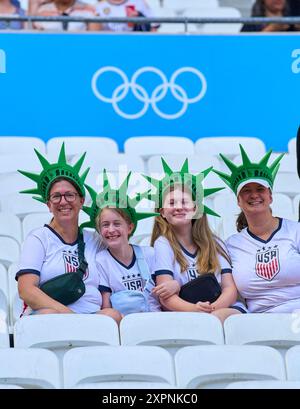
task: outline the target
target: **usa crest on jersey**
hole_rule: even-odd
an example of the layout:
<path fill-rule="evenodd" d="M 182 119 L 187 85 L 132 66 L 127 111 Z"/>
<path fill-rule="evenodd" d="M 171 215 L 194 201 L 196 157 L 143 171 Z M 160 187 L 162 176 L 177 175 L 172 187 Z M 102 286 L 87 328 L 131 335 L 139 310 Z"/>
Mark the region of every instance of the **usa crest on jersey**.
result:
<path fill-rule="evenodd" d="M 63 250 L 63 256 L 65 267 L 65 273 L 71 273 L 76 271 L 79 266 L 79 264 L 78 255 L 73 253 L 70 251 L 65 250 L 64 252 Z"/>
<path fill-rule="evenodd" d="M 257 251 L 256 256 L 256 266 L 255 264 L 256 275 L 266 280 L 270 281 L 278 274 L 280 270 L 279 255 L 279 250 L 277 246 L 272 247 L 274 248 L 269 247 L 268 249 L 263 248 Z"/>

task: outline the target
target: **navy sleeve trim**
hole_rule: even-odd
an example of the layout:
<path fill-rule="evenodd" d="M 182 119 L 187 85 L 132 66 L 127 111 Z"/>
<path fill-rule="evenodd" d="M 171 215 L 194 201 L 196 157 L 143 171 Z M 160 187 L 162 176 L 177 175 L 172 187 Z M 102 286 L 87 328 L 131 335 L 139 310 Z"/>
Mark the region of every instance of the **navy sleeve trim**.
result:
<path fill-rule="evenodd" d="M 222 269 L 221 272 L 221 274 L 225 274 L 228 273 L 232 274 L 232 269 L 226 268 L 227 269 Z"/>
<path fill-rule="evenodd" d="M 17 282 L 18 280 L 18 279 L 21 275 L 30 274 L 34 274 L 40 276 L 40 272 L 38 270 L 30 269 L 22 269 L 24 270 L 20 270 L 17 272 L 15 278 Z"/>
<path fill-rule="evenodd" d="M 161 275 L 166 275 L 164 274 L 171 275 L 173 277 L 174 275 L 172 271 L 168 270 L 158 270 L 154 272 L 155 277 Z"/>
<path fill-rule="evenodd" d="M 99 285 L 98 288 L 100 292 L 107 292 L 112 293 L 112 292 L 111 288 L 101 285 Z"/>

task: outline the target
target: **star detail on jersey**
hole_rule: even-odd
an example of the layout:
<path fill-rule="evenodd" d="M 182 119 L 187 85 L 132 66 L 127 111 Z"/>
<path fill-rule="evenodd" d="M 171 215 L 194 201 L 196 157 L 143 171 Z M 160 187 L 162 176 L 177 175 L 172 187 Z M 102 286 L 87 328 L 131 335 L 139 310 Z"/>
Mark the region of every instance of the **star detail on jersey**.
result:
<path fill-rule="evenodd" d="M 141 277 L 137 277 L 141 275 L 139 274 L 129 274 L 126 276 L 122 276 L 122 281 L 125 287 L 129 290 L 138 290 L 142 291 L 143 289 L 143 281 Z"/>
<path fill-rule="evenodd" d="M 256 263 L 255 267 L 256 275 L 261 278 L 267 281 L 272 281 L 277 274 L 278 274 L 280 270 L 279 255 L 279 251 L 278 246 L 277 246 L 267 248 L 263 247 L 259 250 L 257 250 L 256 257 Z"/>
<path fill-rule="evenodd" d="M 65 269 L 65 273 L 72 273 L 76 272 L 76 271 L 79 266 L 78 251 L 76 250 L 73 252 L 69 250 L 64 250 L 63 253 L 63 257 Z M 89 273 L 88 268 L 87 268 L 83 277 L 83 280 L 86 280 L 89 275 Z"/>

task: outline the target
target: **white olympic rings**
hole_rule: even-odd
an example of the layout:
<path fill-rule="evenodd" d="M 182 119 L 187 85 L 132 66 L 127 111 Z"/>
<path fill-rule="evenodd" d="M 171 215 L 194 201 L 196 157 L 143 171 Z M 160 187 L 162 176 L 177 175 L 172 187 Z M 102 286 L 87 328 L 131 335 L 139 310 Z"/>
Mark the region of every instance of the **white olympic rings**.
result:
<path fill-rule="evenodd" d="M 183 67 L 176 70 L 172 75 L 169 82 L 164 73 L 159 68 L 149 66 L 138 69 L 133 75 L 130 82 L 125 73 L 119 68 L 112 66 L 105 66 L 96 71 L 92 78 L 91 86 L 95 95 L 100 101 L 111 104 L 117 114 L 126 119 L 137 119 L 142 117 L 147 111 L 150 105 L 155 113 L 162 118 L 170 120 L 179 118 L 185 113 L 189 105 L 200 101 L 206 93 L 207 89 L 207 84 L 205 76 L 197 69 L 193 67 Z M 123 83 L 115 88 L 111 97 L 107 97 L 100 92 L 97 83 L 98 79 L 105 73 L 115 73 L 121 77 Z M 195 75 L 201 81 L 201 90 L 195 97 L 189 98 L 184 88 L 176 83 L 177 78 L 184 73 L 190 73 Z M 175 99 L 182 103 L 182 106 L 178 112 L 171 114 L 166 113 L 159 109 L 157 103 L 161 101 L 167 94 L 169 89 Z M 128 94 L 130 89 L 136 99 L 144 104 L 140 111 L 133 114 L 126 113 L 120 109 L 119 102 L 125 99 Z M 145 88 L 137 83 L 140 76 L 145 73 L 152 73 L 157 75 L 162 83 L 156 86 L 150 96 Z"/>

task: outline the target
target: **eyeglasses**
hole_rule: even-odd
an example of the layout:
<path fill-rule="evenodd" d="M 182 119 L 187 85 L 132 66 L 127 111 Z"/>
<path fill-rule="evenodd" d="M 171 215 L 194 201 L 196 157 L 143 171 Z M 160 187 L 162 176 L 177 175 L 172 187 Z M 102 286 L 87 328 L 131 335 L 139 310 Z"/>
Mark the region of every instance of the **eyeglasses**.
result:
<path fill-rule="evenodd" d="M 61 200 L 63 196 L 66 202 L 70 203 L 75 201 L 77 196 L 78 196 L 78 193 L 74 192 L 67 192 L 63 194 L 59 193 L 55 193 L 51 195 L 49 199 L 52 204 L 58 204 L 62 201 Z"/>

